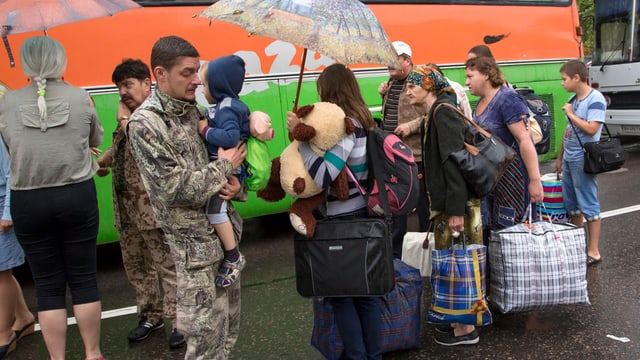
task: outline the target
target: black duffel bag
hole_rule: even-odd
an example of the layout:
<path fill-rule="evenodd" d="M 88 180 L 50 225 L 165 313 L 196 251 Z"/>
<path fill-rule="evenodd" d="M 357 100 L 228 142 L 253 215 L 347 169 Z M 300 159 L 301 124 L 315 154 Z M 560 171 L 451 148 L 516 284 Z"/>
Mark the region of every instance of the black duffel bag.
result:
<path fill-rule="evenodd" d="M 381 296 L 391 291 L 394 286 L 394 273 L 390 223 L 384 218 L 357 218 L 345 220 L 337 218 L 318 220 L 314 236 L 310 239 L 303 235 L 296 233 L 294 239 L 296 286 L 299 294 L 306 297 L 317 296 L 335 297 L 354 296 Z"/>

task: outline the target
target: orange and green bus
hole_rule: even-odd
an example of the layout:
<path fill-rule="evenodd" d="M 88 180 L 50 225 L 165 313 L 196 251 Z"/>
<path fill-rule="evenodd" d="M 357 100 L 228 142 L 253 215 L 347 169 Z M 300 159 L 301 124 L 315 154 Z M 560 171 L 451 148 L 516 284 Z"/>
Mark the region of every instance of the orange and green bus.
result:
<path fill-rule="evenodd" d="M 47 35 L 60 40 L 67 50 L 68 66 L 63 78 L 74 85 L 82 87 L 91 93 L 105 131 L 103 150 L 111 145 L 111 132 L 116 127 L 115 117 L 118 101 L 117 89 L 110 81 L 113 68 L 125 58 L 137 58 L 149 63 L 150 50 L 154 42 L 162 36 L 175 35 L 185 38 L 197 47 L 203 61 L 229 54 L 237 54 L 245 60 L 248 73 L 241 97 L 252 110 L 263 110 L 271 116 L 277 137 L 268 144 L 271 157 L 276 157 L 288 143 L 285 114 L 293 105 L 303 49 L 279 40 L 257 36 L 249 36 L 241 27 L 215 20 L 210 26 L 208 18 L 194 17 L 213 1 L 199 1 L 135 0 L 143 7 L 118 13 L 112 16 L 63 25 L 49 29 Z M 479 44 L 488 44 L 511 84 L 532 88 L 548 102 L 554 115 L 554 135 L 550 153 L 543 156 L 549 158 L 556 155 L 564 122 L 560 106 L 568 97 L 561 86 L 559 68 L 567 59 L 582 58 L 581 37 L 576 0 L 364 0 L 380 21 L 391 40 L 401 40 L 412 46 L 414 63 L 438 63 L 450 79 L 464 83 L 464 64 L 469 48 Z M 354 64 L 352 68 L 356 74 L 365 98 L 372 111 L 380 111 L 381 99 L 377 92 L 378 85 L 389 77 L 386 67 Z M 111 177 L 96 178 L 101 213 L 99 243 L 118 241 L 113 221 Z M 307 56 L 299 103 L 303 105 L 318 101 L 314 80 L 322 69 L 335 61 L 321 54 L 310 52 Z M 243 217 L 247 218 L 286 211 L 292 200 L 288 198 L 276 203 L 265 203 L 250 192 L 248 202 L 235 204 Z M 10 68 L 8 57 L 3 57 L 0 49 L 0 84 L 5 90 L 17 88 L 28 84 L 18 62 Z M 26 37 L 42 34 L 42 32 L 8 35 L 8 40 L 15 53 Z"/>

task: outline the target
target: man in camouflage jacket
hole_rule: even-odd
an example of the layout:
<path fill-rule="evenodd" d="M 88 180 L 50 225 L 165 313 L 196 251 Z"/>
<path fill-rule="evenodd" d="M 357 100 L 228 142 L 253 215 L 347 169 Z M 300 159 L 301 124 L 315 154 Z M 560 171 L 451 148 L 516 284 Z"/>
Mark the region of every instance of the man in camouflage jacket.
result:
<path fill-rule="evenodd" d="M 128 125 L 127 133 L 131 150 L 140 170 L 145 187 L 149 193 L 156 219 L 165 233 L 176 265 L 177 279 L 177 329 L 185 334 L 187 343 L 185 359 L 226 359 L 239 331 L 239 319 L 240 281 L 225 289 L 214 287 L 214 278 L 223 258 L 221 244 L 203 210 L 208 198 L 218 192 L 228 200 L 239 192 L 240 184 L 232 174 L 234 168 L 239 167 L 247 153 L 243 144 L 228 150 L 219 149 L 219 160 L 209 162 L 206 148 L 197 131 L 197 121 L 203 116 L 195 101 L 195 91 L 199 84 L 198 71 L 200 64 L 198 51 L 185 40 L 175 36 L 160 38 L 154 45 L 151 54 L 151 66 L 157 82 L 157 89 L 132 115 Z M 241 233 L 241 221 L 233 206 L 229 206 L 229 216 L 234 226 L 237 242 Z"/>
<path fill-rule="evenodd" d="M 178 348 L 185 344 L 184 336 L 177 331 L 176 320 L 176 280 L 175 265 L 163 232 L 155 219 L 149 197 L 144 186 L 140 173 L 129 149 L 124 131 L 130 115 L 151 94 L 151 77 L 148 66 L 140 60 L 126 59 L 114 69 L 112 80 L 119 90 L 120 100 L 117 116 L 117 126 L 113 136 L 113 145 L 97 160 L 100 167 L 97 175 L 104 176 L 108 174 L 108 167 L 113 168 L 113 194 L 115 226 L 118 232 L 124 267 L 129 281 L 136 291 L 137 308 L 140 318 L 138 325 L 128 335 L 129 341 L 140 341 L 146 339 L 150 333 L 164 326 L 164 317 L 171 320 L 173 329 L 169 338 L 169 348 Z"/>

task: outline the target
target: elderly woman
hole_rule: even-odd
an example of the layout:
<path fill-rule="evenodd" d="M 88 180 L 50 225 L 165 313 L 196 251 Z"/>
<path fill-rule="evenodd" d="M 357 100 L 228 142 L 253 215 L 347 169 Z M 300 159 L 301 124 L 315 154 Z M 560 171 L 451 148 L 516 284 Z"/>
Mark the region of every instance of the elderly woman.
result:
<path fill-rule="evenodd" d="M 483 199 L 483 222 L 485 229 L 499 229 L 510 226 L 523 221 L 526 210 L 531 202 L 543 201 L 543 191 L 541 181 L 537 154 L 528 127 L 529 110 L 525 102 L 512 88 L 504 86 L 504 76 L 494 59 L 486 56 L 480 56 L 468 59 L 465 65 L 466 69 L 466 84 L 469 88 L 470 93 L 479 97 L 474 113 L 474 121 L 515 150 L 517 155 L 515 161 L 509 166 L 492 193 Z M 484 235 L 489 235 L 487 230 Z"/>
<path fill-rule="evenodd" d="M 467 188 L 466 183 L 458 166 L 449 156 L 453 152 L 464 148 L 465 137 L 469 132 L 468 125 L 455 110 L 456 98 L 455 92 L 443 75 L 430 67 L 415 67 L 407 79 L 407 94 L 412 105 L 416 106 L 425 117 L 424 135 L 422 143 L 424 168 L 427 190 L 430 200 L 431 221 L 434 226 L 435 248 L 439 250 L 450 248 L 452 234 L 464 232 L 468 243 L 482 244 L 482 229 L 480 217 L 480 200 L 474 198 Z M 441 345 L 450 346 L 478 343 L 480 335 L 473 325 L 453 324 L 451 326 L 437 327 L 435 341 Z"/>
<path fill-rule="evenodd" d="M 20 54 L 23 72 L 31 79 L 31 83 L 23 88 L 7 92 L 0 100 L 0 131 L 10 154 L 11 212 L 16 235 L 25 252 L 33 276 L 37 294 L 38 320 L 51 359 L 64 359 L 67 327 L 66 288 L 70 289 L 74 312 L 83 342 L 87 359 L 102 359 L 99 343 L 100 333 L 101 307 L 96 278 L 96 241 L 99 221 L 96 191 L 93 177 L 98 167 L 90 148 L 98 146 L 102 140 L 103 132 L 91 99 L 85 90 L 71 86 L 61 79 L 66 66 L 66 54 L 61 44 L 52 38 L 40 36 L 26 39 L 21 47 Z"/>

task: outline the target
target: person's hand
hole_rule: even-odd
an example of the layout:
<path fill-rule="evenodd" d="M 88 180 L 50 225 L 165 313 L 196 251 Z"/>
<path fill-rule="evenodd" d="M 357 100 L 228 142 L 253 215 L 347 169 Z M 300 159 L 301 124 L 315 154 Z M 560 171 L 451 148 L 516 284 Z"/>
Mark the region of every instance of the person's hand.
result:
<path fill-rule="evenodd" d="M 287 130 L 290 132 L 292 132 L 295 127 L 300 123 L 300 120 L 295 113 L 289 111 L 288 113 L 287 111 Z"/>
<path fill-rule="evenodd" d="M 0 220 L 0 232 L 5 232 L 9 230 L 13 225 L 12 221 L 10 220 Z"/>
<path fill-rule="evenodd" d="M 399 124 L 394 131 L 395 134 L 402 138 L 411 134 L 411 130 L 409 125 L 406 123 L 404 124 Z"/>
<path fill-rule="evenodd" d="M 531 201 L 532 202 L 542 202 L 544 198 L 542 183 L 540 178 L 536 179 L 531 179 L 529 185 L 529 190 Z"/>
<path fill-rule="evenodd" d="M 91 154 L 95 156 L 99 156 L 102 152 L 103 151 L 96 147 L 90 147 L 90 150 Z"/>
<path fill-rule="evenodd" d="M 208 120 L 204 117 L 200 119 L 197 124 L 198 132 L 200 134 L 201 134 L 203 130 L 208 124 Z"/>
<path fill-rule="evenodd" d="M 235 176 L 231 176 L 227 179 L 228 181 L 219 192 L 219 197 L 220 199 L 229 201 L 232 200 L 241 189 L 241 185 L 239 179 Z"/>
<path fill-rule="evenodd" d="M 96 175 L 100 176 L 98 177 L 103 177 L 109 174 L 110 172 L 109 168 L 105 167 L 101 167 L 96 171 Z"/>
<path fill-rule="evenodd" d="M 461 233 L 464 231 L 464 216 L 450 216 L 448 221 L 448 225 L 450 230 L 452 234 L 456 232 Z"/>
<path fill-rule="evenodd" d="M 563 105 L 562 110 L 566 115 L 573 113 L 573 107 L 571 103 L 567 103 Z"/>
<path fill-rule="evenodd" d="M 240 166 L 243 162 L 245 158 L 247 153 L 246 146 L 241 140 L 235 147 L 224 150 L 221 146 L 218 150 L 218 158 L 222 159 L 226 159 L 230 161 L 234 169 Z"/>
<path fill-rule="evenodd" d="M 558 174 L 562 172 L 562 159 L 561 157 L 557 157 L 555 161 L 555 172 Z"/>
<path fill-rule="evenodd" d="M 121 101 L 119 103 L 119 107 L 116 114 L 116 119 L 118 123 L 119 127 L 118 128 L 121 133 L 124 134 L 126 127 L 127 124 L 132 113 L 130 109 Z"/>
<path fill-rule="evenodd" d="M 389 86 L 388 82 L 384 82 L 379 85 L 378 92 L 381 96 L 385 96 L 388 91 L 389 87 Z"/>

